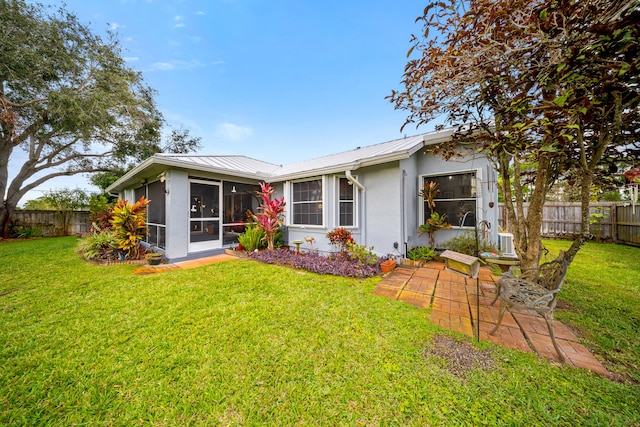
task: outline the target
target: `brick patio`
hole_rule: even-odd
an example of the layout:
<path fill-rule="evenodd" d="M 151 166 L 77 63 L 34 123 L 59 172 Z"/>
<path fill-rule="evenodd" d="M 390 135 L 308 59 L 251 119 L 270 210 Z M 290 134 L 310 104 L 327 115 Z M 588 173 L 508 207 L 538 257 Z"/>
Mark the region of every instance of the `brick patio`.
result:
<path fill-rule="evenodd" d="M 447 329 L 477 338 L 479 325 L 479 339 L 523 351 L 534 352 L 545 358 L 560 362 L 549 336 L 545 320 L 534 311 L 514 309 L 506 312 L 502 323 L 495 335 L 490 336 L 489 332 L 494 328 L 499 312 L 499 301 L 492 305 L 496 290 L 497 276 L 493 276 L 487 267 L 481 268 L 478 280 L 472 279 L 462 274 L 445 269 L 442 263 L 430 262 L 424 267 L 416 269 L 397 268 L 383 279 L 374 290 L 373 294 L 402 301 L 420 308 L 431 308 L 430 319 L 434 324 Z M 555 320 L 555 332 L 558 343 L 566 358 L 566 363 L 581 368 L 587 369 L 604 376 L 611 375 L 606 369 L 577 338 L 565 325 Z"/>

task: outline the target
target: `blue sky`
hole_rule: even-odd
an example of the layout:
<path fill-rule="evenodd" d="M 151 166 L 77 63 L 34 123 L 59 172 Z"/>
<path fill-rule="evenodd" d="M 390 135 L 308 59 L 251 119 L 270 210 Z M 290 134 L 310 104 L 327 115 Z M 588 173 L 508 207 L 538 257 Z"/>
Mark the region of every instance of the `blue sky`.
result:
<path fill-rule="evenodd" d="M 116 30 L 129 66 L 142 72 L 147 83 L 158 91 L 156 101 L 171 127 L 189 129 L 192 135 L 202 137 L 202 154 L 239 154 L 278 164 L 290 163 L 402 137 L 400 130 L 406 116 L 405 112 L 395 111 L 385 98 L 401 81 L 411 34 L 422 30 L 415 20 L 423 10 L 424 4 L 410 0 L 354 2 L 346 1 L 174 0 L 65 0 L 67 10 L 72 11 L 97 34 L 104 35 L 107 28 Z M 95 191 L 84 177 L 51 181 L 30 194 L 22 201 L 42 195 L 42 191 L 65 187 L 77 187 Z M 409 126 L 404 133 L 413 134 L 433 130 L 433 125 L 418 129 Z M 44 1 L 45 4 L 63 4 L 58 1 Z"/>

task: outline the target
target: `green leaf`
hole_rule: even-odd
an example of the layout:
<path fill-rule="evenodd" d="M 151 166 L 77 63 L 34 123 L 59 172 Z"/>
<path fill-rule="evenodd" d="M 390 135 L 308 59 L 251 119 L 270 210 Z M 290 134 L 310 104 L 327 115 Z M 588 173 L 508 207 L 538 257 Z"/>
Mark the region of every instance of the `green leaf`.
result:
<path fill-rule="evenodd" d="M 540 19 L 544 21 L 546 21 L 547 17 L 547 10 L 545 7 L 540 13 Z"/>

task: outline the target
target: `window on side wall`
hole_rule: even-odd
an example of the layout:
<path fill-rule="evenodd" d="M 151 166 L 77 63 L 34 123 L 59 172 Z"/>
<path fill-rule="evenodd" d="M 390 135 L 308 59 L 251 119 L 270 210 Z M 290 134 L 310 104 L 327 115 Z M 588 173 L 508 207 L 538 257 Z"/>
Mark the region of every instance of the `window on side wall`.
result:
<path fill-rule="evenodd" d="M 431 181 L 437 183 L 439 191 L 434 199 L 435 205 L 434 211 L 441 215 L 446 214 L 448 223 L 455 227 L 474 227 L 476 220 L 477 191 L 476 186 L 475 172 L 467 172 L 444 175 L 430 176 L 424 176 L 422 179 L 422 186 Z M 423 200 L 423 224 L 430 217 L 431 211 L 427 205 L 426 200 Z"/>
<path fill-rule="evenodd" d="M 293 182 L 291 187 L 292 195 L 292 224 L 297 225 L 323 226 L 323 190 L 322 179 L 315 179 L 307 181 Z"/>
<path fill-rule="evenodd" d="M 342 227 L 354 227 L 356 224 L 355 214 L 356 210 L 356 190 L 354 185 L 345 177 L 340 177 L 338 185 L 338 224 Z"/>

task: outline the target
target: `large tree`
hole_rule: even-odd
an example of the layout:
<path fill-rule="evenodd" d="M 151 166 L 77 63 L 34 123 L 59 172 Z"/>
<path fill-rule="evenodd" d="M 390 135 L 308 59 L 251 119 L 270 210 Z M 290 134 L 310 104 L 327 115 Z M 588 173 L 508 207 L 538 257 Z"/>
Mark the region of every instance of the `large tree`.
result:
<path fill-rule="evenodd" d="M 154 102 L 154 91 L 144 83 L 141 74 L 128 67 L 125 63 L 115 36 L 111 33 L 106 41 L 95 35 L 71 13 L 61 9 L 52 9 L 39 4 L 29 4 L 22 0 L 2 0 L 0 6 L 0 195 L 3 201 L 0 207 L 0 233 L 6 236 L 11 215 L 26 192 L 54 177 L 85 173 L 122 171 L 122 166 L 164 150 L 183 152 L 197 148 L 199 140 L 185 137 L 185 132 L 174 133 L 163 147 L 160 134 L 164 121 Z M 10 183 L 8 166 L 13 159 L 18 170 Z"/>
<path fill-rule="evenodd" d="M 444 114 L 446 124 L 459 128 L 451 140 L 436 149 L 448 159 L 466 148 L 482 152 L 492 160 L 501 177 L 499 181 L 514 235 L 516 250 L 523 266 L 537 266 L 541 255 L 541 229 L 542 209 L 547 192 L 558 180 L 571 178 L 580 189 L 582 205 L 582 229 L 568 253 L 569 263 L 589 235 L 589 195 L 594 180 L 610 175 L 620 161 L 631 163 L 639 157 L 639 35 L 640 13 L 637 0 L 475 0 L 467 1 L 449 0 L 428 5 L 419 19 L 424 23 L 424 33 L 413 37 L 401 91 L 393 91 L 390 97 L 396 108 L 408 110 L 409 116 L 404 126 L 414 122 L 418 127 Z M 531 201 L 525 214 L 525 201 Z"/>

